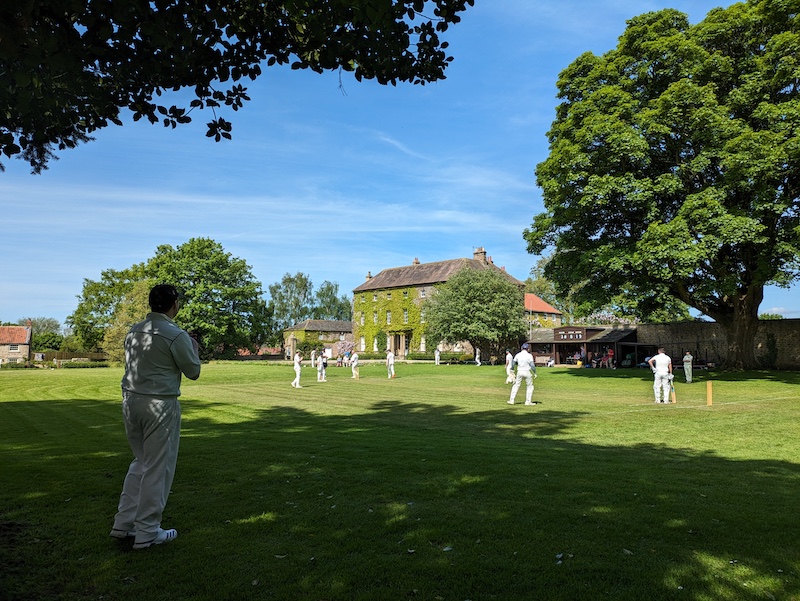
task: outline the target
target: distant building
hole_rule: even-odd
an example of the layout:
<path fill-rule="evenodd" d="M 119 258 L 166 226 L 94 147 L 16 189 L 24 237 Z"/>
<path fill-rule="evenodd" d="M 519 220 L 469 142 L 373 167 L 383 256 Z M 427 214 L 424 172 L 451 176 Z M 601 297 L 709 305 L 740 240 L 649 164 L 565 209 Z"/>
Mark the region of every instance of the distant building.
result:
<path fill-rule="evenodd" d="M 386 269 L 373 276 L 369 273 L 365 282 L 353 290 L 353 333 L 356 349 L 360 352 L 382 352 L 389 348 L 399 357 L 404 357 L 413 352 L 425 353 L 432 352 L 440 341 L 428 341 L 425 337 L 425 302 L 432 294 L 435 286 L 445 282 L 464 267 L 497 270 L 522 288 L 523 283 L 506 273 L 505 268 L 496 267 L 482 246 L 474 250 L 473 259 L 463 258 L 427 263 L 421 263 L 416 257 L 411 265 Z M 471 348 L 462 348 L 458 346 L 453 350 L 471 352 Z"/>
<path fill-rule="evenodd" d="M 349 321 L 321 320 L 308 319 L 284 330 L 284 349 L 287 357 L 293 357 L 297 349 L 305 344 L 316 346 L 320 348 L 333 349 L 337 342 L 353 342 L 353 322 Z"/>
<path fill-rule="evenodd" d="M 32 329 L 29 321 L 27 326 L 0 326 L 0 363 L 23 363 L 30 360 L 31 352 Z"/>
<path fill-rule="evenodd" d="M 532 327 L 558 327 L 562 325 L 562 320 L 563 316 L 562 312 L 548 304 L 535 294 L 529 293 L 525 293 L 525 313 L 528 324 Z"/>

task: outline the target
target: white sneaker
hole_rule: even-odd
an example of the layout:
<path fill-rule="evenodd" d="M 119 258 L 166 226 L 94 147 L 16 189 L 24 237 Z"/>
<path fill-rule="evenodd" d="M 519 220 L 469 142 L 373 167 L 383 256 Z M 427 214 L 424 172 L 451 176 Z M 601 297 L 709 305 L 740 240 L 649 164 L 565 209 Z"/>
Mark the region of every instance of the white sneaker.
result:
<path fill-rule="evenodd" d="M 162 544 L 174 540 L 178 534 L 176 529 L 169 529 L 165 530 L 160 527 L 155 538 L 146 542 L 135 542 L 132 548 L 135 550 L 139 550 L 147 548 L 151 546 Z"/>
<path fill-rule="evenodd" d="M 525 404 L 526 405 L 530 406 L 531 405 L 535 405 L 538 403 L 530 401 L 526 401 Z"/>
<path fill-rule="evenodd" d="M 506 402 L 509 403 L 507 404 L 513 405 L 516 403 L 512 400 L 510 400 Z"/>

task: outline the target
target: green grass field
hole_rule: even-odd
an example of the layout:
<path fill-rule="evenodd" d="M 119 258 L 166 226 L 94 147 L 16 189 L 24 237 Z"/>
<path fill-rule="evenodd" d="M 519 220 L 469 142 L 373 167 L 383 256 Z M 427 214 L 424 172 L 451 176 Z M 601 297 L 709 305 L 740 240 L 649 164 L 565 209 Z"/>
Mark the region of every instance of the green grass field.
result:
<path fill-rule="evenodd" d="M 0 600 L 124 600 L 473 600 L 800 600 L 800 393 L 800 374 L 783 372 L 700 374 L 697 384 L 676 383 L 677 405 L 655 405 L 649 370 L 539 369 L 534 406 L 508 405 L 503 367 L 397 365 L 397 379 L 387 380 L 383 366 L 363 366 L 361 381 L 351 381 L 349 369 L 330 367 L 328 383 L 316 383 L 313 370 L 305 368 L 301 391 L 291 388 L 291 366 L 257 363 L 204 365 L 200 380 L 183 385 L 183 430 L 178 469 L 163 523 L 180 531 L 177 541 L 140 552 L 108 537 L 122 480 L 130 458 L 120 415 L 119 369 L 67 370 L 0 370 Z M 706 405 L 706 378 L 713 379 L 713 406 Z"/>

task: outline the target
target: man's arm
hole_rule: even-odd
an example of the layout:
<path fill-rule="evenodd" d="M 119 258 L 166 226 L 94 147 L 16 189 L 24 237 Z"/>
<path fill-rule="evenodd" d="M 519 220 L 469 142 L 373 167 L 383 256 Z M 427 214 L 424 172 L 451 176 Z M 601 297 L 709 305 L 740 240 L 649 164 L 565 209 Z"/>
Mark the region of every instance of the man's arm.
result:
<path fill-rule="evenodd" d="M 200 377 L 201 365 L 199 357 L 199 346 L 197 341 L 184 331 L 178 337 L 172 345 L 172 354 L 177 366 L 186 377 L 192 380 L 196 380 Z"/>

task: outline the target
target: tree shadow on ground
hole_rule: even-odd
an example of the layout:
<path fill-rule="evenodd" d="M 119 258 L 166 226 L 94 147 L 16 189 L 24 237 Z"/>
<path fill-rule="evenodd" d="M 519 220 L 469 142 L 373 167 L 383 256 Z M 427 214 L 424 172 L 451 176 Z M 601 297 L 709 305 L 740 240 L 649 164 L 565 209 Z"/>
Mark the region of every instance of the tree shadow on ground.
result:
<path fill-rule="evenodd" d="M 201 415 L 201 409 L 184 402 L 184 428 L 177 476 L 165 518 L 182 530 L 179 542 L 145 553 L 127 553 L 109 543 L 106 536 L 128 455 L 121 446 L 117 405 L 94 426 L 95 437 L 44 436 L 36 445 L 21 446 L 9 441 L 1 448 L 5 482 L 3 524 L 17 524 L 49 536 L 34 543 L 25 532 L 0 545 L 5 585 L 15 576 L 30 582 L 49 576 L 48 565 L 70 566 L 50 588 L 40 588 L 41 598 L 77 599 L 135 597 L 157 599 L 568 599 L 791 599 L 800 595 L 796 508 L 800 467 L 789 462 L 742 460 L 656 445 L 604 446 L 560 438 L 582 417 L 579 413 L 544 411 L 526 413 L 492 410 L 465 413 L 458 407 L 380 399 L 357 415 L 320 415 L 296 405 L 261 409 L 235 423 L 222 423 Z M 25 410 L 34 419 L 54 411 L 53 402 L 41 401 Z M 73 401 L 71 411 L 97 411 L 97 402 Z M 167 578 L 170 569 L 182 577 Z"/>
<path fill-rule="evenodd" d="M 800 372 L 794 371 L 761 370 L 740 371 L 694 369 L 693 374 L 693 379 L 698 382 L 710 380 L 717 381 L 739 382 L 754 381 L 771 381 L 789 384 L 800 384 Z M 560 373 L 583 378 L 598 378 L 619 379 L 640 378 L 644 380 L 652 380 L 652 371 L 648 368 L 633 367 L 633 368 L 606 369 L 584 368 L 575 368 L 559 369 Z M 683 382 L 684 377 L 683 369 L 675 369 L 676 380 Z"/>

